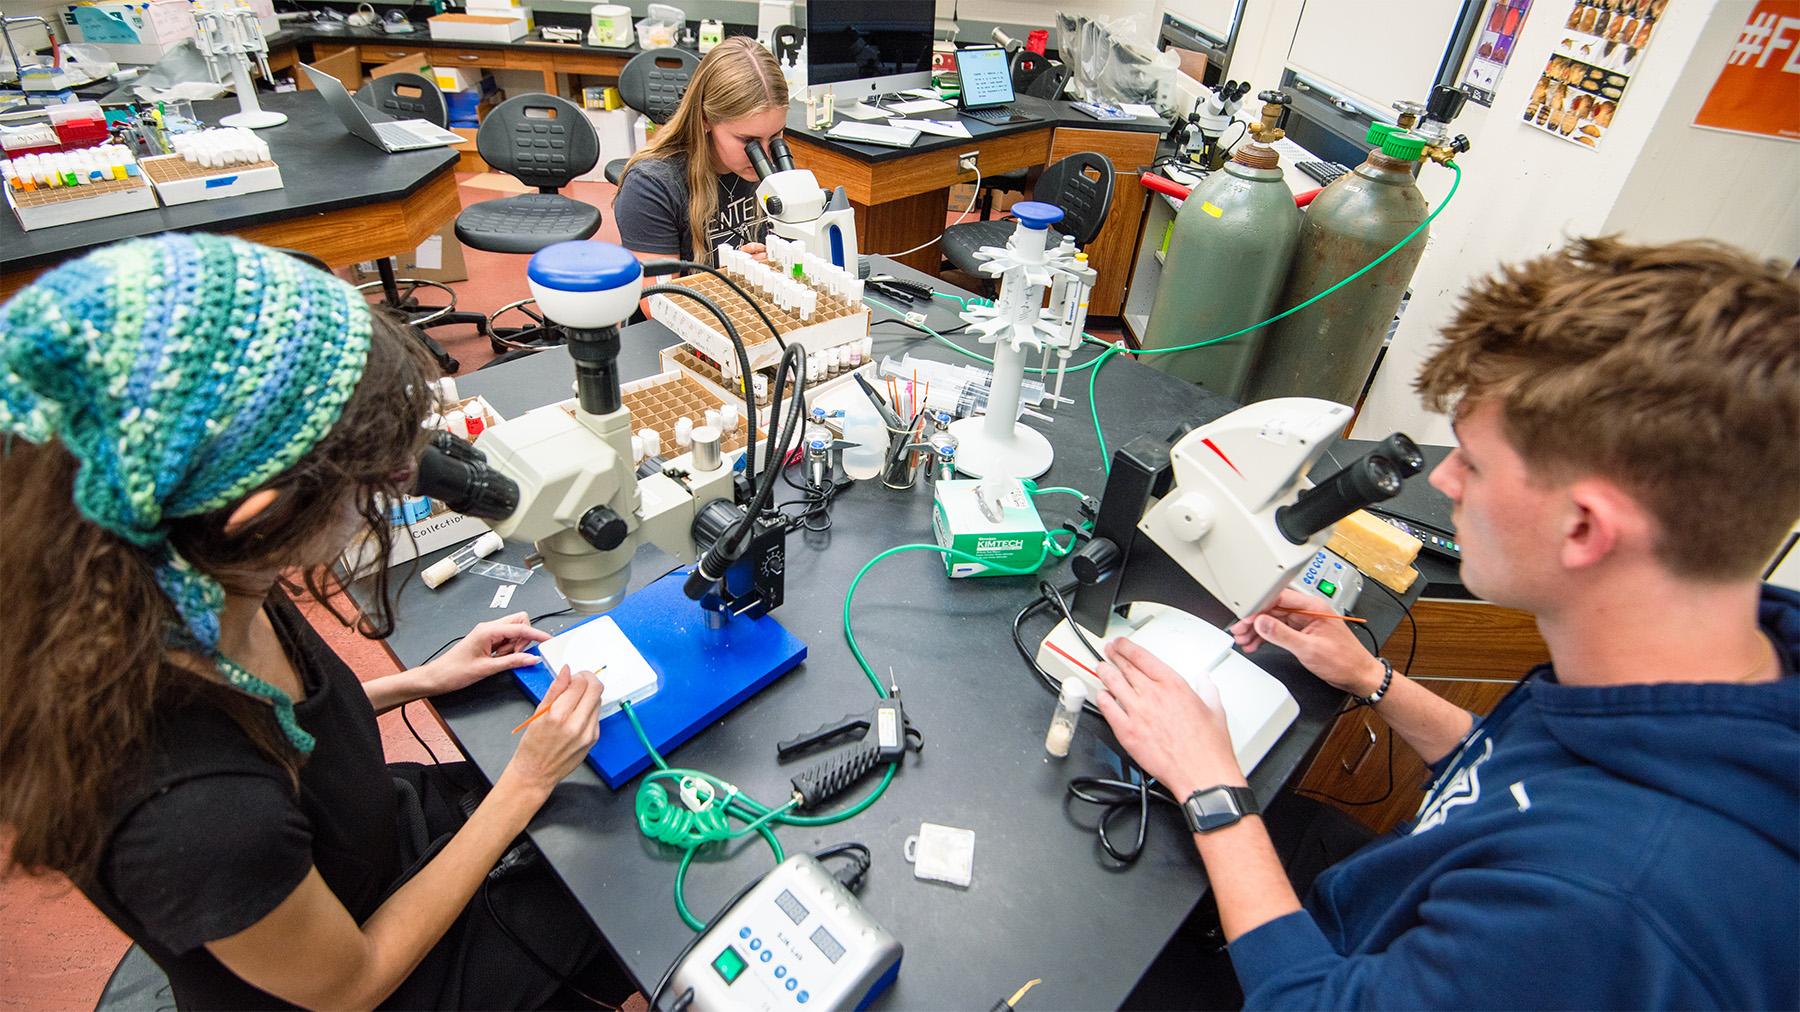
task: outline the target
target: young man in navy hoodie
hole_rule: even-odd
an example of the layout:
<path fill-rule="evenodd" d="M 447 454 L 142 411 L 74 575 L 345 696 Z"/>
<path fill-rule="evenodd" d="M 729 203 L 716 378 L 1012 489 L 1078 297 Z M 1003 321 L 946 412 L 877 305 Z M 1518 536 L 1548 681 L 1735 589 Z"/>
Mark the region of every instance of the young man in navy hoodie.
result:
<path fill-rule="evenodd" d="M 1453 502 L 1465 584 L 1484 600 L 1533 612 L 1553 657 L 1479 720 L 1364 652 L 1342 623 L 1304 618 L 1298 594 L 1232 629 L 1242 648 L 1283 647 L 1325 681 L 1368 703 L 1431 765 L 1435 777 L 1415 819 L 1321 874 L 1302 906 L 1257 815 L 1234 818 L 1227 787 L 1242 786 L 1221 711 L 1148 653 L 1124 642 L 1110 648 L 1098 705 L 1131 756 L 1179 799 L 1199 794 L 1216 829 L 1195 834 L 1248 1007 L 1798 1008 L 1800 997 L 1800 595 L 1760 584 L 1760 572 L 1794 522 L 1800 487 L 1800 288 L 1776 270 L 1709 243 L 1645 247 L 1605 239 L 1581 241 L 1474 286 L 1417 381 L 1428 407 L 1451 411 L 1460 445 L 1430 478 Z"/>

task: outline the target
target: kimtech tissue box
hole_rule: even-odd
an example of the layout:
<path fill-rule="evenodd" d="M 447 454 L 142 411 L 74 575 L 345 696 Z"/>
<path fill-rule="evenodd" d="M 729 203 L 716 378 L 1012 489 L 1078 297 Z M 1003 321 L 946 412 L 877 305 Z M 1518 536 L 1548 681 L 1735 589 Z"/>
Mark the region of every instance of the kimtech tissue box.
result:
<path fill-rule="evenodd" d="M 984 561 L 980 562 L 944 555 L 948 576 L 955 578 L 989 575 L 1016 575 L 1019 570 L 1034 570 L 1044 556 L 1047 532 L 1027 490 L 1019 479 L 948 479 L 935 482 L 933 525 L 938 544 Z M 994 565 L 1006 567 L 1016 572 L 995 571 Z"/>

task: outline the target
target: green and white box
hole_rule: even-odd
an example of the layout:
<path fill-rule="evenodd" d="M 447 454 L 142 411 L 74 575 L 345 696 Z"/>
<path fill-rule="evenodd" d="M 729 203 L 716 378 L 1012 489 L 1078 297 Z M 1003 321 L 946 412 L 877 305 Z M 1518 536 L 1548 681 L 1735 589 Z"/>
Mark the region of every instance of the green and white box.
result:
<path fill-rule="evenodd" d="M 1047 532 L 1028 492 L 1019 479 L 951 480 L 935 482 L 933 527 L 938 545 L 984 560 L 984 564 L 944 555 L 948 574 L 952 578 L 992 575 L 1016 575 L 1016 571 L 1032 569 L 1042 560 Z M 1007 567 L 1015 572 L 995 571 L 993 565 Z"/>

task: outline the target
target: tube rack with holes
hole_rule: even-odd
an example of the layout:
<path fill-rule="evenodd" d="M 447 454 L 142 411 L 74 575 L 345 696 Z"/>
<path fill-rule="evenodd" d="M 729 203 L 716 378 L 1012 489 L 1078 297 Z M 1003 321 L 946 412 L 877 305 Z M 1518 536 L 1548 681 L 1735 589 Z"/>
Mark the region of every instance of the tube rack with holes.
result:
<path fill-rule="evenodd" d="M 824 275 L 784 276 L 761 264 L 741 274 L 729 270 L 768 316 L 783 340 L 817 353 L 860 345 L 868 334 L 871 314 L 854 294 L 861 281 L 846 281 Z M 708 358 L 720 364 L 725 380 L 734 382 L 739 366 L 733 346 L 709 311 L 689 300 L 658 294 L 649 299 L 649 313 Z M 714 301 L 729 318 L 745 344 L 753 371 L 774 368 L 783 350 L 745 298 L 714 275 L 687 276 L 676 283 Z"/>

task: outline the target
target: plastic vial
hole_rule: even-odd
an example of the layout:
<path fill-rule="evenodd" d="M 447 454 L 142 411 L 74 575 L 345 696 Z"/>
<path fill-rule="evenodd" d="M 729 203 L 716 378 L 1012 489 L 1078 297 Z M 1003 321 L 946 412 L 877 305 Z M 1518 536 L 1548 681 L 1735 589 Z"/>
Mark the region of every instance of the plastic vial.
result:
<path fill-rule="evenodd" d="M 690 446 L 692 442 L 692 432 L 694 427 L 692 419 L 686 415 L 675 419 L 674 432 L 674 438 L 677 446 L 684 449 Z"/>
<path fill-rule="evenodd" d="M 720 409 L 720 424 L 723 431 L 728 433 L 736 430 L 738 426 L 739 411 L 736 404 L 723 404 Z"/>
<path fill-rule="evenodd" d="M 638 437 L 642 444 L 645 457 L 656 456 L 660 451 L 660 434 L 657 430 L 650 428 L 639 429 Z"/>
<path fill-rule="evenodd" d="M 1072 738 L 1084 705 L 1088 697 L 1087 683 L 1076 677 L 1069 677 L 1063 681 L 1055 710 L 1045 740 L 1045 751 L 1052 757 L 1063 758 L 1068 755 Z"/>
<path fill-rule="evenodd" d="M 497 533 L 489 531 L 423 571 L 422 580 L 428 588 L 435 589 L 459 573 L 471 567 L 476 561 L 502 548 L 502 540 Z"/>

